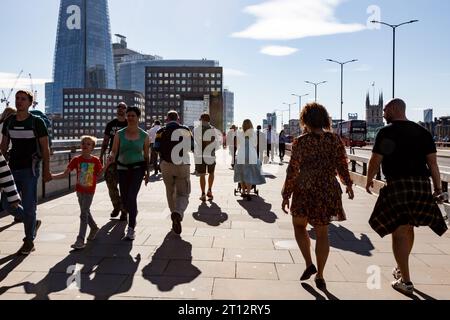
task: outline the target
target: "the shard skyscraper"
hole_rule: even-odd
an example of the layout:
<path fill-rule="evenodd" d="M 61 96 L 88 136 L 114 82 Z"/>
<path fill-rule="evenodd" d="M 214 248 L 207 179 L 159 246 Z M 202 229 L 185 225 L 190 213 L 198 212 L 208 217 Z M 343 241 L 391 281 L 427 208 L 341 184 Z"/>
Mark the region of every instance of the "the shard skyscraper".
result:
<path fill-rule="evenodd" d="M 61 0 L 60 5 L 53 74 L 53 83 L 46 84 L 46 113 L 61 114 L 63 107 L 63 88 L 102 88 L 115 89 L 116 87 L 111 38 L 108 4 L 107 0 Z"/>

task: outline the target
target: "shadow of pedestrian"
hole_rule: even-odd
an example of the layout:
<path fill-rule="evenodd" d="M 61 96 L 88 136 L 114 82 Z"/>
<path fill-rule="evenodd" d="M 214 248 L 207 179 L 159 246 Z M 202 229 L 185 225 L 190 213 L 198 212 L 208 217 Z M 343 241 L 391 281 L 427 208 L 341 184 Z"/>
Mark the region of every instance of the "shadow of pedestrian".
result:
<path fill-rule="evenodd" d="M 224 211 L 223 213 L 221 209 L 216 203 L 212 202 L 210 206 L 207 205 L 207 203 L 203 203 L 199 206 L 198 211 L 193 213 L 193 218 L 198 221 L 202 221 L 211 226 L 217 227 L 228 220 L 228 216 Z"/>
<path fill-rule="evenodd" d="M 272 210 L 272 204 L 266 203 L 264 199 L 259 197 L 252 196 L 252 201 L 238 200 L 238 203 L 247 211 L 249 215 L 255 219 L 259 219 L 265 222 L 270 224 L 275 223 L 278 218 L 276 214 Z"/>
<path fill-rule="evenodd" d="M 318 300 L 341 300 L 335 296 L 328 291 L 327 289 L 321 290 L 325 296 L 325 297 L 315 289 L 313 287 L 306 283 L 301 283 L 301 286 Z"/>
<path fill-rule="evenodd" d="M 17 223 L 13 222 L 8 225 L 4 226 L 0 228 L 0 233 L 10 228 L 16 224 Z"/>
<path fill-rule="evenodd" d="M 26 259 L 26 256 L 16 255 L 18 254 L 13 254 L 8 256 L 1 259 L 0 260 L 0 266 L 4 266 L 0 269 L 0 283 L 18 266 Z M 10 288 L 6 287 L 0 287 L 0 295 L 6 292 Z M 7 263 L 6 265 L 4 264 Z"/>
<path fill-rule="evenodd" d="M 129 255 L 132 248 L 132 243 L 121 242 L 125 227 L 125 223 L 120 223 L 112 221 L 100 229 L 96 242 L 90 242 L 83 251 L 71 251 L 69 255 L 50 269 L 46 276 L 36 283 L 26 282 L 22 283 L 27 294 L 35 294 L 34 300 L 49 300 L 52 293 L 70 294 L 70 290 L 76 290 L 80 293 L 85 293 L 93 296 L 95 300 L 107 300 L 112 296 L 119 293 L 128 291 L 131 286 L 133 280 L 133 276 L 137 269 L 140 262 L 140 256 L 136 257 L 136 261 Z M 114 246 L 106 246 L 99 243 L 115 243 Z M 119 257 L 124 257 L 117 266 L 113 265 L 115 261 L 119 262 Z M 105 261 L 110 257 L 111 261 Z"/>
<path fill-rule="evenodd" d="M 354 233 L 341 225 L 329 224 L 329 236 L 330 246 L 340 250 L 348 251 L 364 256 L 372 256 L 371 252 L 375 249 L 371 241 L 366 234 L 361 234 L 360 238 L 356 237 Z M 310 238 L 316 240 L 316 236 L 313 228 L 309 233 Z"/>
<path fill-rule="evenodd" d="M 169 232 L 161 245 L 155 252 L 152 257 L 152 261 L 142 270 L 143 277 L 153 284 L 157 286 L 158 290 L 165 292 L 171 291 L 177 286 L 186 283 L 190 283 L 202 273 L 196 266 L 192 265 L 192 245 L 188 242 L 182 240 L 180 236 L 173 233 L 174 232 Z M 162 264 L 167 266 L 161 268 Z"/>
<path fill-rule="evenodd" d="M 414 290 L 415 294 L 420 296 L 425 300 L 430 300 L 428 301 L 436 300 L 437 300 L 437 299 L 430 296 L 424 293 L 416 288 Z"/>

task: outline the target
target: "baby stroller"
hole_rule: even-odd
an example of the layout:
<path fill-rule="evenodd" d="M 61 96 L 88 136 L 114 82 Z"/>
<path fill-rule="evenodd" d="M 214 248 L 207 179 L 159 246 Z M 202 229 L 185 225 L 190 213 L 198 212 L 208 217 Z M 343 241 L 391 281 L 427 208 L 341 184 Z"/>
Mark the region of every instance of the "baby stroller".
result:
<path fill-rule="evenodd" d="M 259 154 L 260 146 L 260 134 L 261 126 L 258 126 L 257 129 L 257 150 L 258 159 L 259 161 L 260 152 Z M 241 183 L 238 183 L 237 187 L 234 191 L 234 195 L 237 196 L 241 194 L 242 194 L 243 189 Z M 256 185 L 253 185 L 252 188 L 252 192 L 257 196 L 259 196 L 259 190 L 258 190 Z M 234 150 L 233 159 L 233 163 L 236 163 L 236 147 Z M 235 147 L 236 145 L 236 139 L 235 142 Z"/>

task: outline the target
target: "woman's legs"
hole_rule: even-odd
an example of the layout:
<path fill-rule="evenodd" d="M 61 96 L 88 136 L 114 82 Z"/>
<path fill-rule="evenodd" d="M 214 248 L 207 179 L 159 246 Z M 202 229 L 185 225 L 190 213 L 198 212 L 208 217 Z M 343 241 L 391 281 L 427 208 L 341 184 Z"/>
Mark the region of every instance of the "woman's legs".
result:
<path fill-rule="evenodd" d="M 311 246 L 310 238 L 306 228 L 308 223 L 307 218 L 293 216 L 293 224 L 295 233 L 295 237 L 298 245 L 301 251 L 306 264 L 307 268 L 313 265 L 310 248 Z"/>
<path fill-rule="evenodd" d="M 328 225 L 323 226 L 315 226 L 316 238 L 317 238 L 316 243 L 316 252 L 317 264 L 318 270 L 317 279 L 324 279 L 323 274 L 324 270 L 329 254 L 330 250 L 328 232 Z"/>

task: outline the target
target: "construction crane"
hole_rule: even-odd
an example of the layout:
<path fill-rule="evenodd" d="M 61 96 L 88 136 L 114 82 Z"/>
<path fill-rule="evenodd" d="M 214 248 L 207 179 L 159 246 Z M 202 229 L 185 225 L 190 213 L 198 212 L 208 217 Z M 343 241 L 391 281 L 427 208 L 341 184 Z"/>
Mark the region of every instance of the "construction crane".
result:
<path fill-rule="evenodd" d="M 7 96 L 6 96 L 4 92 L 2 91 L 3 98 L 1 100 L 0 99 L 1 103 L 6 103 L 6 107 L 9 107 L 10 102 L 9 100 L 12 94 L 16 87 L 19 80 L 23 73 L 23 70 L 21 70 L 16 79 L 13 86 L 10 90 Z"/>
<path fill-rule="evenodd" d="M 32 78 L 32 74 L 30 73 L 29 72 L 30 83 L 31 89 L 32 94 L 33 92 L 34 98 L 33 105 L 33 109 L 35 109 L 36 108 L 38 104 L 37 99 L 37 94 L 38 94 L 36 90 L 34 90 L 34 87 Z"/>

